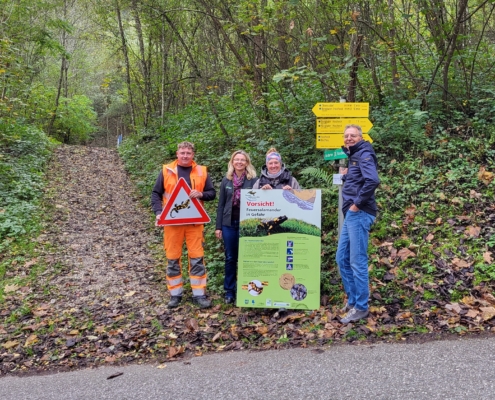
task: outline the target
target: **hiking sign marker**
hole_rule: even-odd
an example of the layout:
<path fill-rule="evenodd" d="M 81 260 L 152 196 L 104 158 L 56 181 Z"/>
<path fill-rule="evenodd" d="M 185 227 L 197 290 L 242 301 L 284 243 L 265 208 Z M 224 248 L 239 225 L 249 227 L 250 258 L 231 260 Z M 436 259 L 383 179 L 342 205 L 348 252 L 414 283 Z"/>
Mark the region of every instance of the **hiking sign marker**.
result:
<path fill-rule="evenodd" d="M 335 103 L 316 103 L 312 110 L 316 117 L 368 117 L 369 113 L 369 103 L 337 102 Z"/>
<path fill-rule="evenodd" d="M 203 224 L 211 221 L 202 204 L 198 199 L 189 197 L 191 189 L 184 179 L 185 178 L 180 178 L 164 208 L 157 222 L 157 226 L 194 224 Z"/>
<path fill-rule="evenodd" d="M 373 126 L 372 122 L 368 119 L 369 113 L 369 103 L 352 103 L 341 102 L 337 103 L 317 103 L 312 110 L 316 117 L 316 148 L 323 149 L 337 149 L 344 145 L 343 134 L 346 125 L 353 124 L 361 126 L 363 133 L 363 139 L 372 142 L 371 137 L 366 133 L 371 130 Z"/>
<path fill-rule="evenodd" d="M 329 150 L 329 149 L 324 151 L 324 159 L 325 161 L 334 160 L 344 159 L 348 158 L 346 154 L 344 153 L 342 149 L 333 149 Z"/>
<path fill-rule="evenodd" d="M 316 126 L 316 133 L 323 134 L 327 134 L 334 133 L 343 134 L 345 126 L 351 124 L 355 124 L 361 126 L 363 134 L 369 132 L 373 126 L 372 122 L 367 118 L 318 118 Z"/>
<path fill-rule="evenodd" d="M 343 134 L 316 134 L 316 148 L 321 149 L 337 149 L 344 145 Z M 373 141 L 369 135 L 363 133 L 363 139 L 369 141 L 371 144 Z"/>

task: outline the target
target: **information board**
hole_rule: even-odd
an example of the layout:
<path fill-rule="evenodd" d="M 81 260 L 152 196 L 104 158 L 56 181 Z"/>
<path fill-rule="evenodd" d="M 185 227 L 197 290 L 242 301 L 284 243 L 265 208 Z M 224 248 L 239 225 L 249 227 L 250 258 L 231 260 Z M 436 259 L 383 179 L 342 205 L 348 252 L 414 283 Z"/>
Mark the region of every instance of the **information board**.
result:
<path fill-rule="evenodd" d="M 304 190 L 251 190 L 241 190 L 240 231 L 237 288 L 237 307 L 301 309 L 318 309 L 320 305 L 321 221 L 321 190 L 316 189 Z"/>

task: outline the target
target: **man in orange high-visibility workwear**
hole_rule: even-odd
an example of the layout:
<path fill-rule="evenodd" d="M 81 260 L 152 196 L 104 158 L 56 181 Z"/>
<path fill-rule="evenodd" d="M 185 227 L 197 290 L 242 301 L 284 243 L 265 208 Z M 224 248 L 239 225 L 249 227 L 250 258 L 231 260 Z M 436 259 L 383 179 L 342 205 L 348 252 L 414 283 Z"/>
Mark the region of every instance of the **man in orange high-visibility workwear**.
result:
<path fill-rule="evenodd" d="M 180 305 L 183 293 L 183 283 L 181 261 L 183 244 L 185 240 L 188 253 L 189 265 L 189 274 L 193 296 L 193 302 L 201 308 L 207 308 L 211 306 L 211 301 L 206 298 L 206 271 L 204 261 L 204 249 L 203 224 L 187 224 L 183 225 L 169 225 L 164 227 L 164 247 L 167 259 L 166 281 L 171 297 L 167 308 L 175 308 Z M 209 201 L 214 200 L 216 195 L 215 189 L 205 167 L 197 164 L 193 161 L 195 151 L 193 143 L 185 141 L 178 144 L 177 159 L 169 164 L 164 165 L 157 179 L 151 195 L 152 208 L 155 213 L 157 222 L 161 213 L 180 178 L 184 178 L 191 190 L 189 197 Z"/>

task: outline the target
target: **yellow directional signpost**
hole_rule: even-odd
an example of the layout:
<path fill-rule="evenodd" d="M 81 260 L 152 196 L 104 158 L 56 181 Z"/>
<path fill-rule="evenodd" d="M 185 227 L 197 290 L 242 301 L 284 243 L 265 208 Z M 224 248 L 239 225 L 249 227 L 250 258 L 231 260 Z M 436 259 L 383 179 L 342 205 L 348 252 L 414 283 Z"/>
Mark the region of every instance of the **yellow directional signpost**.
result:
<path fill-rule="evenodd" d="M 312 110 L 316 117 L 369 117 L 369 103 L 339 103 L 318 103 L 314 106 Z"/>
<path fill-rule="evenodd" d="M 316 147 L 323 149 L 334 149 L 339 148 L 344 145 L 343 136 L 344 129 L 346 125 L 353 124 L 360 125 L 363 132 L 363 138 L 372 143 L 371 137 L 365 133 L 370 131 L 373 125 L 368 118 L 369 112 L 369 103 L 338 103 L 317 103 L 312 110 L 317 117 L 316 124 Z"/>
<path fill-rule="evenodd" d="M 343 138 L 343 134 L 316 134 L 316 148 L 321 149 L 336 149 L 340 148 L 344 145 Z M 371 138 L 368 134 L 363 134 L 363 139 L 368 141 L 371 143 L 373 142 Z M 346 157 L 341 157 L 344 158 Z"/>
<path fill-rule="evenodd" d="M 363 133 L 367 133 L 371 129 L 373 125 L 368 118 L 318 118 L 316 125 L 316 133 L 336 133 L 343 134 L 345 126 L 351 124 L 356 124 L 361 126 Z"/>

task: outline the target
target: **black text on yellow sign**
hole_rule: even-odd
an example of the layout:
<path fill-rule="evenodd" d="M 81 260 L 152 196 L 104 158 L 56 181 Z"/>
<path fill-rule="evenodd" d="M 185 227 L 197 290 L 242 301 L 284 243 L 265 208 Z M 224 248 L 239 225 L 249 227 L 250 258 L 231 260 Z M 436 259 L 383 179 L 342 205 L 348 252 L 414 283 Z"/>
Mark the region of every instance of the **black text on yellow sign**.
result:
<path fill-rule="evenodd" d="M 361 126 L 363 134 L 369 132 L 373 126 L 372 122 L 367 118 L 359 118 L 318 118 L 316 122 L 316 133 L 338 133 L 342 134 L 344 132 L 345 126 L 352 124 Z"/>
<path fill-rule="evenodd" d="M 373 125 L 368 118 L 369 114 L 369 103 L 354 103 L 340 102 L 338 103 L 317 103 L 312 110 L 314 114 L 318 117 L 316 121 L 316 147 L 322 149 L 337 149 L 344 145 L 343 135 L 345 127 L 352 124 L 359 125 L 362 129 L 364 139 L 372 143 L 371 137 L 365 133 L 370 131 Z"/>
<path fill-rule="evenodd" d="M 343 134 L 316 134 L 316 148 L 321 149 L 332 149 L 341 148 L 344 144 Z M 368 134 L 363 134 L 363 139 L 369 141 L 371 144 L 373 141 Z"/>
<path fill-rule="evenodd" d="M 369 103 L 339 103 L 318 103 L 314 106 L 312 110 L 316 117 L 369 117 Z"/>

